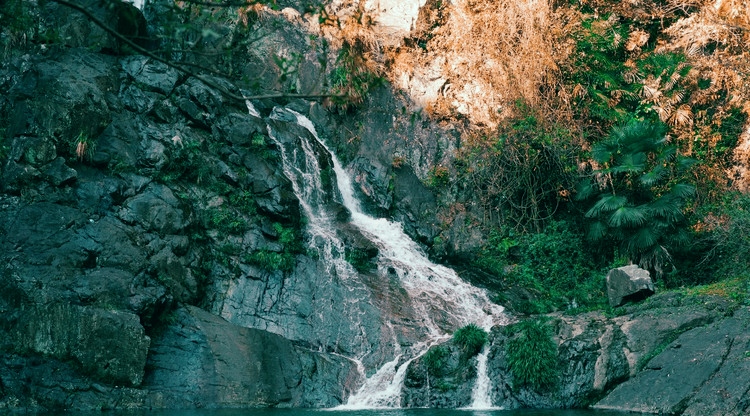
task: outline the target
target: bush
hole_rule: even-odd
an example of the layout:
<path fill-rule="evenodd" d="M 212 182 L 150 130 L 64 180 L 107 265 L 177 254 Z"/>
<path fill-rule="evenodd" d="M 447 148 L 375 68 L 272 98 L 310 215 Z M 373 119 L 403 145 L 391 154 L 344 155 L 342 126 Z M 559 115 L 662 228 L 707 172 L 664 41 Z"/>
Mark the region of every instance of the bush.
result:
<path fill-rule="evenodd" d="M 557 347 L 551 336 L 550 330 L 544 319 L 534 319 L 520 322 L 508 328 L 513 335 L 506 345 L 506 351 L 509 369 L 513 376 L 514 388 L 528 387 L 535 390 L 548 389 L 556 383 L 559 373 L 557 362 Z"/>
<path fill-rule="evenodd" d="M 475 324 L 471 323 L 457 330 L 453 335 L 453 340 L 463 351 L 466 358 L 472 357 L 480 352 L 487 340 L 487 332 Z"/>
<path fill-rule="evenodd" d="M 518 235 L 509 230 L 494 232 L 474 264 L 480 268 L 503 279 L 506 286 L 515 286 L 520 287 L 536 296 L 525 305 L 514 305 L 523 309 L 516 311 L 524 313 L 543 313 L 572 307 L 593 308 L 603 305 L 606 299 L 603 286 L 602 273 L 594 262 L 590 251 L 586 250 L 583 243 L 583 235 L 565 221 L 552 221 L 542 233 Z"/>
<path fill-rule="evenodd" d="M 429 374 L 435 376 L 441 376 L 443 373 L 446 360 L 450 354 L 450 351 L 444 346 L 436 346 L 429 349 L 422 358 Z"/>

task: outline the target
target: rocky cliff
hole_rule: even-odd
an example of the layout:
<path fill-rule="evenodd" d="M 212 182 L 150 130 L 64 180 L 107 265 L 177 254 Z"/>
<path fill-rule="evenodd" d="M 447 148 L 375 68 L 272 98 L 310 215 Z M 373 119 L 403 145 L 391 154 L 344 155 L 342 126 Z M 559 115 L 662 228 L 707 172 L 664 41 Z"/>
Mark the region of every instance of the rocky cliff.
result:
<path fill-rule="evenodd" d="M 436 198 L 422 182 L 428 171 L 460 145 L 462 125 L 435 124 L 386 86 L 375 90 L 354 114 L 340 114 L 310 100 L 253 100 L 254 110 L 197 80 L 146 56 L 112 54 L 117 44 L 83 20 L 66 18 L 72 11 L 51 5 L 55 17 L 65 22 L 66 43 L 25 45 L 0 65 L 0 117 L 2 176 L 0 183 L 0 408 L 14 410 L 287 406 L 328 407 L 343 403 L 362 383 L 362 379 L 395 358 L 399 347 L 409 348 L 423 330 L 420 315 L 393 270 L 380 275 L 371 270 L 378 249 L 351 226 L 330 182 L 323 197 L 360 276 L 355 282 L 331 272 L 318 253 L 303 244 L 306 221 L 292 182 L 285 175 L 277 140 L 293 147 L 308 132 L 291 119 L 269 117 L 274 107 L 287 106 L 309 117 L 346 162 L 367 212 L 397 219 L 414 239 L 428 245 L 436 256 L 460 257 L 479 245 L 482 239 L 459 212 L 449 224 L 440 224 Z M 747 312 L 713 298 L 686 300 L 679 297 L 662 297 L 615 318 L 596 314 L 552 317 L 561 375 L 547 392 L 515 385 L 507 364 L 505 346 L 514 335 L 498 326 L 491 336 L 489 374 L 493 382 L 492 402 L 507 407 L 597 407 L 690 414 L 742 414 L 748 407 L 748 388 L 738 369 L 748 367 Z M 447 366 L 431 379 L 423 359 L 416 359 L 409 368 L 401 401 L 404 406 L 467 406 L 476 376 L 473 361 L 463 359 L 455 346 L 448 345 Z M 246 73 L 266 75 L 278 69 L 262 51 L 282 46 L 303 55 L 297 89 L 318 91 L 325 56 L 309 52 L 308 36 L 295 13 L 276 14 L 265 19 L 266 31 L 255 56 L 234 63 Z M 330 154 L 316 149 L 329 182 L 332 174 Z M 231 88 L 230 79 L 211 78 L 212 84 Z M 432 244 L 446 227 L 448 239 L 440 246 Z M 681 378 L 679 389 L 667 380 Z"/>

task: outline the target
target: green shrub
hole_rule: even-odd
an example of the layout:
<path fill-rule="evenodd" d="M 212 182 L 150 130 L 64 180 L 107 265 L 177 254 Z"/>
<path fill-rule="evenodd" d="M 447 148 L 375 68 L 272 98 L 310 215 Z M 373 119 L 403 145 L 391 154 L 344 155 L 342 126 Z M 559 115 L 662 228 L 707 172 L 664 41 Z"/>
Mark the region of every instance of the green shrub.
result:
<path fill-rule="evenodd" d="M 446 361 L 451 352 L 444 346 L 441 345 L 430 348 L 423 357 L 423 360 L 429 374 L 435 376 L 440 376 L 443 374 Z"/>
<path fill-rule="evenodd" d="M 557 347 L 551 336 L 550 328 L 544 319 L 533 319 L 520 322 L 508 328 L 512 336 L 506 344 L 506 351 L 509 369 L 514 378 L 513 387 L 517 389 L 523 387 L 527 387 L 537 390 L 547 389 L 555 385 L 559 375 L 559 369 L 557 363 Z"/>
<path fill-rule="evenodd" d="M 296 263 L 295 257 L 292 253 L 284 252 L 276 252 L 265 250 L 259 250 L 244 256 L 242 259 L 248 263 L 258 266 L 268 271 L 285 271 L 287 272 L 293 270 Z"/>
<path fill-rule="evenodd" d="M 503 280 L 505 286 L 516 286 L 525 289 L 536 297 L 522 304 L 514 305 L 519 313 L 545 313 L 555 310 L 577 307 L 590 309 L 602 306 L 606 300 L 603 284 L 601 265 L 594 262 L 592 254 L 584 245 L 582 233 L 576 230 L 568 221 L 553 221 L 541 233 L 529 234 L 518 234 L 510 230 L 497 230 L 491 234 L 488 244 L 483 248 L 474 265 Z"/>
<path fill-rule="evenodd" d="M 465 358 L 469 358 L 479 353 L 487 341 L 487 332 L 475 324 L 472 323 L 458 329 L 453 335 L 453 341 L 463 350 Z"/>

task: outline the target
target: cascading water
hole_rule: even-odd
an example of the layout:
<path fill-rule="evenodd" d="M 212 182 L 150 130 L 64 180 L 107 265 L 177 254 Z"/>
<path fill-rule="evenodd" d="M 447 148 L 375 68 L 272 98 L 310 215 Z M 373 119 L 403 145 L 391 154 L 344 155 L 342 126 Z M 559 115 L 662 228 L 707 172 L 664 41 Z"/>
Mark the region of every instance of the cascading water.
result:
<path fill-rule="evenodd" d="M 308 219 L 311 247 L 320 250 L 322 259 L 331 266 L 329 270 L 340 278 L 347 279 L 356 278 L 357 272 L 344 258 L 345 245 L 335 232 L 336 227 L 322 198 L 321 168 L 314 147 L 321 146 L 330 153 L 342 204 L 351 212 L 351 223 L 379 249 L 378 273 L 397 275 L 400 286 L 407 291 L 412 306 L 423 322 L 418 323 L 423 335 L 419 343 L 405 347 L 398 345 L 394 336 L 394 359 L 386 363 L 365 381 L 361 388 L 349 398 L 345 408 L 399 407 L 401 390 L 408 365 L 427 351 L 429 347 L 449 337 L 449 333 L 466 324 L 473 323 L 485 329 L 508 322 L 502 307 L 490 302 L 485 292 L 466 283 L 451 269 L 431 262 L 416 243 L 404 233 L 401 224 L 371 217 L 363 213 L 355 196 L 350 178 L 336 157 L 318 136 L 311 120 L 291 110 L 276 107 L 270 116 L 271 120 L 289 121 L 293 118 L 301 126 L 308 130 L 315 142 L 311 143 L 308 138 L 300 137 L 299 148 L 290 148 L 279 141 L 269 126 L 269 134 L 281 150 L 285 174 L 292 182 L 293 188 Z M 491 408 L 489 381 L 486 371 L 487 353 L 486 347 L 479 358 L 478 379 L 473 395 L 473 407 Z M 252 105 L 248 103 L 248 109 L 252 112 Z M 362 357 L 352 357 L 355 361 Z"/>

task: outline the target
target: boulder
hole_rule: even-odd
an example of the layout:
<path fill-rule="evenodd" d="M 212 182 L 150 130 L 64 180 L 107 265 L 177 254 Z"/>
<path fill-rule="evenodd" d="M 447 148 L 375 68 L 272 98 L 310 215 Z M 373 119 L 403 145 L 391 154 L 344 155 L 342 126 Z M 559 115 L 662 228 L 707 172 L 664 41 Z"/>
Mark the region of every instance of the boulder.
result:
<path fill-rule="evenodd" d="M 653 283 L 647 270 L 642 269 L 636 265 L 630 265 L 610 270 L 606 277 L 609 302 L 612 307 L 620 306 L 631 301 L 640 301 L 654 294 L 655 290 Z"/>

